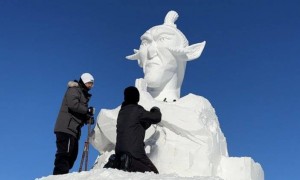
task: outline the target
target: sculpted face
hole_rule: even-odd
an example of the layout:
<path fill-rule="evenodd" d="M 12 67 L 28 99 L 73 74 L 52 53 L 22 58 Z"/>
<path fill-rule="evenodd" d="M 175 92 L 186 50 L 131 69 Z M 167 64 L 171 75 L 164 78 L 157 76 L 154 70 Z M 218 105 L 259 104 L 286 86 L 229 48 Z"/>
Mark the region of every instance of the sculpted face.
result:
<path fill-rule="evenodd" d="M 155 26 L 146 31 L 141 37 L 141 44 L 138 50 L 134 49 L 134 54 L 125 57 L 130 60 L 137 60 L 139 65 L 143 68 L 144 78 L 147 84 L 147 91 L 157 100 L 177 100 L 180 96 L 180 90 L 185 72 L 186 62 L 198 58 L 201 54 L 205 45 L 205 42 L 189 45 L 188 41 L 185 36 L 177 27 L 175 23 L 179 15 L 174 11 L 168 12 L 162 25 Z"/>
<path fill-rule="evenodd" d="M 173 77 L 177 70 L 178 64 L 176 58 L 170 51 L 168 48 L 177 46 L 182 43 L 180 38 L 172 28 L 160 26 L 152 28 L 144 33 L 141 37 L 141 44 L 139 49 L 140 63 L 143 69 L 144 73 L 144 78 L 149 86 L 147 87 L 155 88 L 163 86 Z"/>

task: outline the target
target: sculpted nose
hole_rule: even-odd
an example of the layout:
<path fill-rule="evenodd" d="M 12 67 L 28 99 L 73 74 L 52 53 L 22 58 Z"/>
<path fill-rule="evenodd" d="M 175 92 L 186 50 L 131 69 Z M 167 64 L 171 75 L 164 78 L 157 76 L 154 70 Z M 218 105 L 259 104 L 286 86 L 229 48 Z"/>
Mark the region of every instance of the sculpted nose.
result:
<path fill-rule="evenodd" d="M 148 52 L 147 56 L 148 54 L 148 58 L 149 60 L 153 59 L 156 55 L 157 57 L 157 51 L 155 43 L 151 43 L 151 44 L 148 48 Z"/>

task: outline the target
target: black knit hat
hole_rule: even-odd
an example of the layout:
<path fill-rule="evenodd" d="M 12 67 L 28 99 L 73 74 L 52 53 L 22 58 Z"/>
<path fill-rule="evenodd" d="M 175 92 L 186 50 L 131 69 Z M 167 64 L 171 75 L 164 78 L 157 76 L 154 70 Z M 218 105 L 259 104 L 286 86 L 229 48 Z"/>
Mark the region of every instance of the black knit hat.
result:
<path fill-rule="evenodd" d="M 125 88 L 124 93 L 124 101 L 129 104 L 137 104 L 139 101 L 139 92 L 137 88 L 133 86 L 128 86 L 130 87 Z"/>

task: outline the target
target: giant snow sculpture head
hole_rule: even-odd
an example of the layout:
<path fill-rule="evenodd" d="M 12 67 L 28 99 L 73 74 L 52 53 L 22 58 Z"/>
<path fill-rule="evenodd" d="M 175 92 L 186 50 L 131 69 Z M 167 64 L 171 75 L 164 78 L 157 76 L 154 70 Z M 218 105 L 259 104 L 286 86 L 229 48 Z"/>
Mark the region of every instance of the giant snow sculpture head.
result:
<path fill-rule="evenodd" d="M 179 15 L 174 11 L 169 11 L 165 18 L 164 24 L 152 27 L 141 36 L 141 44 L 139 50 L 134 50 L 135 54 L 125 57 L 130 60 L 138 60 L 138 64 L 143 68 L 144 78 L 147 84 L 147 90 L 156 100 L 165 101 L 173 101 L 180 98 L 180 90 L 185 72 L 186 62 L 198 58 L 201 54 L 205 45 L 205 42 L 195 44 L 190 46 L 185 36 L 176 26 L 175 22 Z"/>

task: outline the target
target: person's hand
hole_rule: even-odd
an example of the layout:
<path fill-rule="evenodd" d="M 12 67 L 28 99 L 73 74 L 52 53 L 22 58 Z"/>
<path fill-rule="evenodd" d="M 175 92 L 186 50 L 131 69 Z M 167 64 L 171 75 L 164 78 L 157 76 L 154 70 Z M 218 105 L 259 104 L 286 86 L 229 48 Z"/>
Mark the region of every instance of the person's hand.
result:
<path fill-rule="evenodd" d="M 88 108 L 88 112 L 87 113 L 92 116 L 93 116 L 95 112 L 95 108 L 91 106 L 91 107 Z"/>
<path fill-rule="evenodd" d="M 94 117 L 92 115 L 86 122 L 85 120 L 85 124 L 89 124 L 93 125 L 95 122 L 94 121 Z"/>
<path fill-rule="evenodd" d="M 150 111 L 151 112 L 159 111 L 161 110 L 157 107 L 155 106 L 151 108 Z"/>
<path fill-rule="evenodd" d="M 92 117 L 88 120 L 90 122 L 88 123 L 92 125 L 96 122 L 94 122 L 94 117 Z"/>

